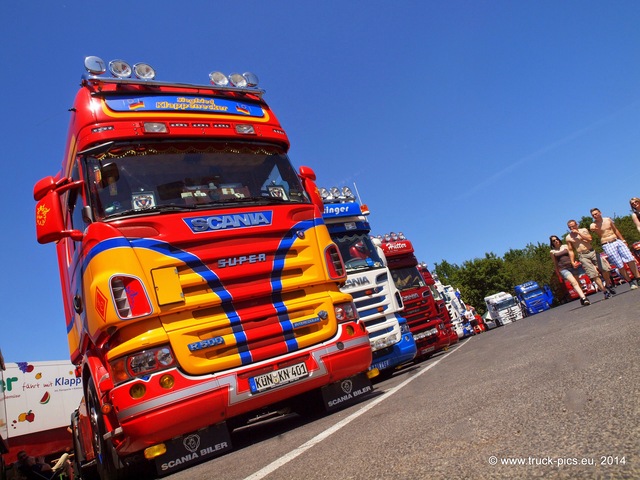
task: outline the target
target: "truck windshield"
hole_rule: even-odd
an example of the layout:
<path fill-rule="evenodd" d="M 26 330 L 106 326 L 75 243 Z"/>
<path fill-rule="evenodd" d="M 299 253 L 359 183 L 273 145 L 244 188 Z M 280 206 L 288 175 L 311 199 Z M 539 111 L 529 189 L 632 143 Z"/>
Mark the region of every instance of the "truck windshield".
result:
<path fill-rule="evenodd" d="M 542 295 L 542 291 L 539 289 L 533 291 L 525 293 L 523 297 L 527 300 L 539 297 Z"/>
<path fill-rule="evenodd" d="M 158 143 L 116 144 L 106 151 L 87 155 L 84 160 L 89 185 L 94 218 L 98 220 L 157 212 L 187 209 L 226 207 L 233 204 L 301 203 L 309 201 L 285 152 L 273 146 L 237 143 L 202 143 L 186 142 L 182 143 Z"/>
<path fill-rule="evenodd" d="M 378 268 L 384 266 L 383 262 L 378 254 L 376 249 L 367 233 L 346 233 L 333 235 L 332 238 L 339 248 L 341 254 L 348 272 L 359 270 Z"/>
<path fill-rule="evenodd" d="M 396 286 L 400 291 L 417 288 L 426 287 L 426 284 L 416 267 L 406 267 L 408 268 L 395 269 L 391 271 L 394 282 Z"/>
<path fill-rule="evenodd" d="M 512 297 L 500 301 L 496 303 L 496 308 L 499 310 L 505 309 L 516 305 L 516 298 Z"/>

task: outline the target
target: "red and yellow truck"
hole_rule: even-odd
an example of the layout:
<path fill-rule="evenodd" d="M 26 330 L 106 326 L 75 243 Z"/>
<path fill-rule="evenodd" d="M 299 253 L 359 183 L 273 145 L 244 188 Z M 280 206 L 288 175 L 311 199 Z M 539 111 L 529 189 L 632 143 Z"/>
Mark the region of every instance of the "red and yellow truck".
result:
<path fill-rule="evenodd" d="M 255 75 L 210 73 L 208 85 L 159 82 L 151 65 L 111 61 L 108 66 L 98 57 L 86 57 L 83 78 L 72 109 L 67 145 L 60 172 L 35 184 L 37 240 L 41 243 L 56 242 L 70 355 L 84 386 L 84 399 L 72 420 L 77 464 L 84 479 L 128 478 L 152 466 L 160 476 L 231 449 L 229 431 L 240 419 L 314 392 L 330 407 L 372 390 L 365 373 L 372 361 L 369 339 L 351 298 L 338 288 L 347 279 L 343 261 L 325 226 L 313 171 L 306 166 L 295 171 L 288 157 L 289 139 L 258 89 Z"/>

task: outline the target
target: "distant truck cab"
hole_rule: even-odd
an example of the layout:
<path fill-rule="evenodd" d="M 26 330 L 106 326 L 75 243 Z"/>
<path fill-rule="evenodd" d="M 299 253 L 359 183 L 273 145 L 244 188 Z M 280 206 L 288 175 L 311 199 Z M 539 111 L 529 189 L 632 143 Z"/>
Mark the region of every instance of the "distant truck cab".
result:
<path fill-rule="evenodd" d="M 114 60 L 107 65 L 99 57 L 86 57 L 84 74 L 73 107 L 61 172 L 35 183 L 36 231 L 39 243 L 56 242 L 70 355 L 84 384 L 84 399 L 72 418 L 76 463 L 84 480 L 141 477 L 140 470 L 151 468 L 161 476 L 231 450 L 230 429 L 256 413 L 314 392 L 328 409 L 355 401 L 373 388 L 366 374 L 372 358 L 368 335 L 350 296 L 338 288 L 347 278 L 343 260 L 322 219 L 322 206 L 310 167 L 295 170 L 287 154 L 289 139 L 258 88 L 256 75 L 211 73 L 208 85 L 159 82 L 151 65 Z"/>
<path fill-rule="evenodd" d="M 514 322 L 523 318 L 523 313 L 520 304 L 514 296 L 505 292 L 499 292 L 488 296 L 484 298 L 487 309 L 488 316 L 496 325 L 501 326 Z"/>
<path fill-rule="evenodd" d="M 525 316 L 536 314 L 546 310 L 550 309 L 553 303 L 554 299 L 553 293 L 548 285 L 540 286 L 536 281 L 529 281 L 514 287 L 516 294 L 516 296 L 523 308 L 523 312 Z"/>
<path fill-rule="evenodd" d="M 370 213 L 366 205 L 359 203 L 349 187 L 333 187 L 329 189 L 320 188 L 319 192 L 324 204 L 323 217 L 332 239 L 339 248 L 346 266 L 347 279 L 341 287 L 342 291 L 352 296 L 360 318 L 364 323 L 369 334 L 373 355 L 371 369 L 377 369 L 383 378 L 390 376 L 399 365 L 412 361 L 416 354 L 416 345 L 406 320 L 401 312 L 404 307 L 400 294 L 395 285 L 381 249 L 370 236 L 371 228 L 367 218 Z"/>
<path fill-rule="evenodd" d="M 396 286 L 400 291 L 405 308 L 403 314 L 407 320 L 409 327 L 417 346 L 417 358 L 424 359 L 448 347 L 450 343 L 449 332 L 441 318 L 437 315 L 431 291 L 417 267 L 418 263 L 412 244 L 401 234 L 390 233 L 378 238 L 381 242 L 381 247 L 392 275 L 393 280 Z"/>

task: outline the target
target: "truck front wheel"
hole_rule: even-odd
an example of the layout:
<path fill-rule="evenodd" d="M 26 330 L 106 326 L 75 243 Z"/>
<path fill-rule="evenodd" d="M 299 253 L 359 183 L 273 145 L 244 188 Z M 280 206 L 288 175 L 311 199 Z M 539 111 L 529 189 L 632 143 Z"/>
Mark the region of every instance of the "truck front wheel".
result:
<path fill-rule="evenodd" d="M 97 471 L 98 475 L 101 480 L 123 480 L 126 476 L 124 470 L 124 466 L 120 460 L 111 441 L 104 440 L 104 435 L 106 431 L 100 404 L 93 381 L 89 381 L 86 394 L 87 396 L 87 408 L 90 418 L 92 433 L 92 440 L 97 462 Z"/>

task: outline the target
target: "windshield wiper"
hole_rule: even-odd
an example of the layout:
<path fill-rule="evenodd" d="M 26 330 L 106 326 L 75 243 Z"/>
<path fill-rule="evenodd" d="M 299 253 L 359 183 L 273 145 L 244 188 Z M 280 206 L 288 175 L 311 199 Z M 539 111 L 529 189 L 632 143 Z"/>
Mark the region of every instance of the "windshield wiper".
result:
<path fill-rule="evenodd" d="M 210 208 L 217 205 L 225 205 L 237 203 L 248 204 L 260 205 L 264 205 L 276 203 L 292 203 L 291 201 L 276 197 L 237 197 L 233 198 L 229 198 L 213 200 L 205 203 L 200 203 L 195 206 L 199 208 L 205 207 Z"/>
<path fill-rule="evenodd" d="M 142 215 L 152 213 L 160 213 L 169 212 L 188 211 L 196 209 L 196 205 L 156 205 L 158 206 L 151 207 L 144 209 L 130 209 L 122 211 L 107 215 L 105 215 L 104 219 L 110 219 L 127 216 Z"/>

